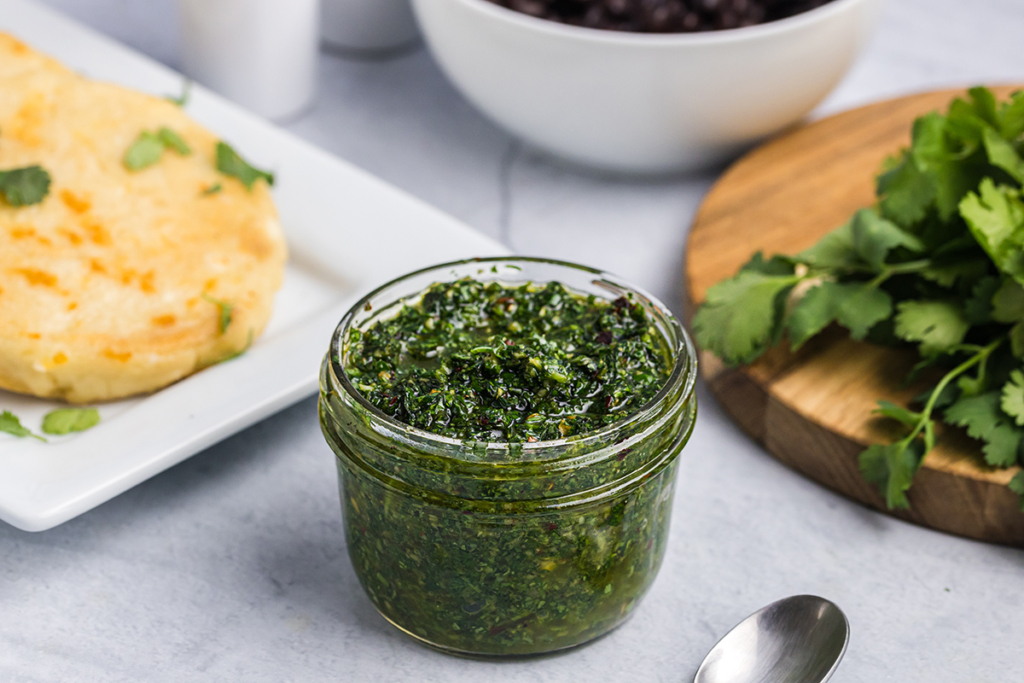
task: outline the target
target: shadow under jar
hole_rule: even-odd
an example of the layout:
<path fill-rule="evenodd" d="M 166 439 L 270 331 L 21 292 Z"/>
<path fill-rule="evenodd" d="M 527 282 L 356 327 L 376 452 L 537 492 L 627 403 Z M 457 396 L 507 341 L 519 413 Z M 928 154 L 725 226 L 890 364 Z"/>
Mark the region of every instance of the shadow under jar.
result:
<path fill-rule="evenodd" d="M 528 258 L 497 258 L 450 263 L 414 273 L 383 286 L 355 305 L 340 322 L 322 367 L 320 418 L 325 437 L 336 455 L 348 552 L 359 580 L 379 612 L 400 630 L 427 644 L 451 653 L 498 656 L 532 655 L 574 646 L 602 635 L 624 621 L 652 583 L 662 561 L 668 532 L 677 458 L 692 432 L 696 411 L 696 357 L 691 342 L 677 320 L 657 300 L 600 272 L 571 264 Z M 394 315 L 406 304 L 412 305 L 432 283 L 453 281 L 468 277 L 513 287 L 533 283 L 559 282 L 571 292 L 613 301 L 623 296 L 642 306 L 665 349 L 670 364 L 667 380 L 653 399 L 637 411 L 594 431 L 556 440 L 521 443 L 470 442 L 433 434 L 396 421 L 365 400 L 346 374 L 350 336 Z"/>

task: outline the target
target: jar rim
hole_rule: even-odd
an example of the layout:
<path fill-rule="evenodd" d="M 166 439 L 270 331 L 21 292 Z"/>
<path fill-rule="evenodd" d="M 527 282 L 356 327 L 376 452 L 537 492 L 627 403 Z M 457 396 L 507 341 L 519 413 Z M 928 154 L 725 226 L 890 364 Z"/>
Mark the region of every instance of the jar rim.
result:
<path fill-rule="evenodd" d="M 378 287 L 357 301 L 342 317 L 332 336 L 328 359 L 332 374 L 342 389 L 375 419 L 391 431 L 408 435 L 431 445 L 448 449 L 484 449 L 488 452 L 516 450 L 518 456 L 512 464 L 519 466 L 551 460 L 540 456 L 545 452 L 568 446 L 583 447 L 604 443 L 616 432 L 657 412 L 657 407 L 679 383 L 683 383 L 681 401 L 689 400 L 694 391 L 697 373 L 697 355 L 692 340 L 674 314 L 658 299 L 641 288 L 625 283 L 605 271 L 561 260 L 538 257 L 504 256 L 470 258 L 429 266 L 397 277 Z M 653 311 L 661 315 L 666 326 L 675 339 L 668 339 L 673 362 L 672 370 L 655 395 L 640 408 L 599 429 L 558 439 L 529 442 L 479 442 L 448 437 L 413 426 L 387 415 L 363 396 L 352 383 L 342 364 L 342 344 L 357 315 L 375 298 L 406 281 L 425 274 L 474 264 L 491 265 L 537 263 L 563 267 L 593 275 L 595 284 L 606 283 L 610 291 L 614 289 L 634 294 Z M 403 298 L 397 298 L 386 305 L 398 303 Z M 455 461 L 466 462 L 463 458 L 450 458 Z"/>

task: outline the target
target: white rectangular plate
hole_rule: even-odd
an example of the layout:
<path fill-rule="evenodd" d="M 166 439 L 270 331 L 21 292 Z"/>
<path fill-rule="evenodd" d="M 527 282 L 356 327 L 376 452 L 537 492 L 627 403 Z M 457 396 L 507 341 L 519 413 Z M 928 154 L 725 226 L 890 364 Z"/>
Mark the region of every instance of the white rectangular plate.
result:
<path fill-rule="evenodd" d="M 267 330 L 243 357 L 207 369 L 150 396 L 101 405 L 102 423 L 83 434 L 50 438 L 49 444 L 0 434 L 0 519 L 25 530 L 38 531 L 63 523 L 213 444 L 315 392 L 319 365 L 336 322 L 358 297 L 397 275 L 432 264 L 467 257 L 506 254 L 507 249 L 433 208 L 256 117 L 201 87 L 194 87 L 186 112 L 237 148 L 256 165 L 274 170 L 277 179 L 274 194 L 291 251 L 291 260 Z M 179 74 L 48 9 L 24 0 L 1 0 L 0 28 L 88 76 L 160 95 L 180 93 L 183 80 Z M 0 391 L 0 409 L 14 411 L 28 428 L 38 431 L 42 416 L 58 404 Z"/>

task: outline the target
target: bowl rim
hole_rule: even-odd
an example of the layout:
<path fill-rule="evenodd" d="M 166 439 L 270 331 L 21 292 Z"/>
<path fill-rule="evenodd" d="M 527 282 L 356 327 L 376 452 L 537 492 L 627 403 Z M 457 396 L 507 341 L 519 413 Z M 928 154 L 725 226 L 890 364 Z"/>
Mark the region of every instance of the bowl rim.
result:
<path fill-rule="evenodd" d="M 536 17 L 501 6 L 487 0 L 452 0 L 468 9 L 537 33 L 584 42 L 631 46 L 670 47 L 694 45 L 722 45 L 783 34 L 826 21 L 834 15 L 847 11 L 849 7 L 872 2 L 880 3 L 884 0 L 833 0 L 824 5 L 786 18 L 755 25 L 730 29 L 685 33 L 648 33 L 632 32 L 576 26 Z M 433 3 L 439 0 L 426 0 Z"/>

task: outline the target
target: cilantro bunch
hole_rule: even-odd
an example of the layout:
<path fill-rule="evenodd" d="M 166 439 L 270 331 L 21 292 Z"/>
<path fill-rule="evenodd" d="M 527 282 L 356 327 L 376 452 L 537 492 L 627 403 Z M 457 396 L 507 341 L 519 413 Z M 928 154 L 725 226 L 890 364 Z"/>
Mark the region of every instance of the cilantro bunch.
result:
<path fill-rule="evenodd" d="M 1021 91 L 1000 103 L 987 88 L 978 87 L 952 102 L 947 113 L 930 112 L 914 121 L 911 146 L 885 162 L 877 181 L 877 201 L 805 251 L 789 256 L 778 255 L 766 260 L 759 252 L 733 277 L 710 288 L 692 323 L 699 344 L 732 365 L 749 363 L 786 338 L 794 350 L 834 323 L 846 328 L 852 338 L 890 346 L 916 346 L 920 359 L 907 381 L 934 378 L 934 384 L 908 407 L 881 401 L 876 413 L 905 425 L 904 436 L 894 443 L 872 445 L 860 454 L 859 465 L 865 478 L 879 486 L 890 508 L 909 508 L 906 493 L 926 453 L 934 446 L 937 421 L 960 427 L 981 443 L 985 462 L 1000 469 L 1024 463 L 1024 95 Z M 1024 497 L 1024 470 L 1014 476 L 1009 487 Z"/>

